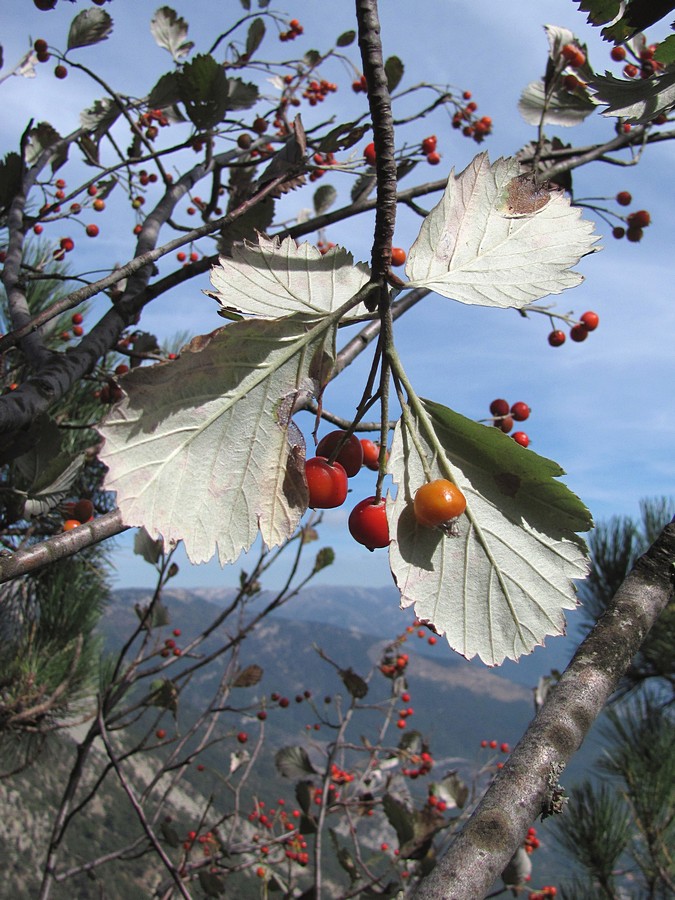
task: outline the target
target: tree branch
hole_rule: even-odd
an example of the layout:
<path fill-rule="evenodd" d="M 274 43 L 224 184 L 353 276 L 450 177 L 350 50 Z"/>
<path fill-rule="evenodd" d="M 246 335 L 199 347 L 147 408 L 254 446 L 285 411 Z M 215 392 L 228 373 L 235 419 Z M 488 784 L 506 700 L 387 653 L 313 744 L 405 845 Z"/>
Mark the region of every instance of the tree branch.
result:
<path fill-rule="evenodd" d="M 669 524 L 646 554 L 640 558 L 617 592 L 606 612 L 579 648 L 573 660 L 462 830 L 455 837 L 446 853 L 429 877 L 421 883 L 414 895 L 415 900 L 475 900 L 485 896 L 525 837 L 528 828 L 539 815 L 546 815 L 559 775 L 577 750 L 659 615 L 673 599 L 675 546 L 675 524 Z"/>
<path fill-rule="evenodd" d="M 5 555 L 6 551 L 0 552 L 0 584 L 33 572 L 60 559 L 70 556 L 87 547 L 127 530 L 128 526 L 123 524 L 120 510 L 115 510 L 77 528 L 32 545 L 9 556 Z"/>

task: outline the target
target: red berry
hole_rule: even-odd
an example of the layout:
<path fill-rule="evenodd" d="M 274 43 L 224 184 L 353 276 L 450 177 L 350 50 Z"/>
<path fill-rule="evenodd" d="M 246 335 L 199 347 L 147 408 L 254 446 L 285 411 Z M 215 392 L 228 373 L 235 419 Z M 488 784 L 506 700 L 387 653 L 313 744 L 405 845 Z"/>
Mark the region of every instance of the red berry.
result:
<path fill-rule="evenodd" d="M 528 405 L 522 401 L 518 401 L 512 405 L 510 412 L 513 418 L 517 421 L 525 421 L 529 416 L 531 411 Z"/>
<path fill-rule="evenodd" d="M 42 39 L 36 39 L 33 45 L 34 49 L 38 53 L 46 53 L 48 49 L 48 45 L 46 40 Z"/>
<path fill-rule="evenodd" d="M 573 68 L 578 68 L 584 65 L 586 58 L 584 53 L 575 44 L 566 44 L 562 49 L 561 54 L 566 62 Z"/>
<path fill-rule="evenodd" d="M 54 70 L 54 74 L 56 78 L 61 79 L 66 79 L 68 72 L 66 67 L 62 65 L 57 65 Z"/>
<path fill-rule="evenodd" d="M 76 519 L 71 519 L 64 521 L 63 527 L 63 531 L 69 531 L 79 527 L 82 523 Z"/>
<path fill-rule="evenodd" d="M 438 165 L 441 160 L 441 155 L 436 151 L 427 154 L 427 162 L 431 165 Z"/>
<path fill-rule="evenodd" d="M 71 252 L 74 247 L 74 242 L 71 238 L 67 237 L 60 240 L 60 247 L 67 252 Z"/>
<path fill-rule="evenodd" d="M 577 77 L 573 74 L 569 74 L 564 77 L 563 82 L 564 87 L 569 93 L 576 91 L 580 87 L 581 83 Z"/>
<path fill-rule="evenodd" d="M 615 239 L 619 239 L 623 238 L 627 231 L 621 226 L 617 226 L 612 229 L 612 234 Z"/>
<path fill-rule="evenodd" d="M 177 260 L 180 262 L 185 262 L 187 257 L 186 258 L 186 253 L 182 251 L 179 251 L 176 255 Z"/>
<path fill-rule="evenodd" d="M 502 398 L 499 398 L 492 401 L 489 408 L 490 412 L 493 416 L 506 416 L 509 412 L 509 404 L 507 400 Z"/>
<path fill-rule="evenodd" d="M 437 143 L 437 139 L 436 135 L 432 135 L 423 139 L 421 147 L 422 147 L 422 152 L 426 155 L 430 154 L 436 150 Z"/>
<path fill-rule="evenodd" d="M 428 644 L 432 646 L 436 644 L 437 640 L 436 636 L 431 635 L 427 640 Z"/>
<path fill-rule="evenodd" d="M 92 237 L 92 238 L 98 236 L 99 232 L 99 227 L 95 224 L 88 224 L 85 229 L 87 236 Z"/>
<path fill-rule="evenodd" d="M 314 508 L 333 508 L 343 505 L 348 492 L 348 480 L 346 471 L 340 463 L 329 465 L 326 458 L 317 456 L 305 462 L 305 472 L 309 494 L 309 507 Z"/>
<path fill-rule="evenodd" d="M 634 65 L 630 63 L 623 67 L 625 68 L 623 70 L 624 75 L 628 78 L 634 78 L 637 76 L 639 69 Z"/>
<path fill-rule="evenodd" d="M 159 729 L 156 731 L 156 735 L 157 739 L 162 740 L 166 737 L 166 731 L 163 729 Z"/>
<path fill-rule="evenodd" d="M 631 242 L 640 242 L 643 236 L 643 232 L 642 228 L 638 227 L 629 227 L 626 233 L 626 238 Z"/>
<path fill-rule="evenodd" d="M 81 499 L 73 506 L 73 518 L 83 524 L 90 521 L 93 517 L 94 511 L 93 503 L 88 499 Z"/>
<path fill-rule="evenodd" d="M 357 504 L 350 514 L 348 522 L 349 531 L 356 541 L 362 544 L 371 550 L 388 546 L 390 539 L 386 513 L 386 504 L 383 498 L 376 502 L 375 497 L 368 497 Z"/>
<path fill-rule="evenodd" d="M 523 432 L 519 431 L 513 433 L 512 437 L 517 443 L 526 448 L 529 444 L 530 440 L 527 434 Z"/>
<path fill-rule="evenodd" d="M 82 324 L 83 320 L 83 315 L 80 313 L 74 313 L 71 318 L 72 323 L 76 325 Z"/>
<path fill-rule="evenodd" d="M 632 198 L 631 194 L 627 191 L 620 191 L 616 196 L 616 200 L 618 204 L 624 206 L 628 206 L 632 202 Z"/>
<path fill-rule="evenodd" d="M 417 522 L 423 526 L 431 528 L 442 525 L 463 514 L 466 508 L 466 498 L 458 487 L 446 479 L 438 479 L 421 486 L 417 491 L 414 498 L 414 512 Z"/>
<path fill-rule="evenodd" d="M 570 333 L 570 337 L 573 341 L 577 342 L 581 342 L 585 341 L 589 333 L 587 328 L 582 324 L 576 324 L 571 328 Z"/>
<path fill-rule="evenodd" d="M 626 56 L 626 49 L 622 46 L 614 46 L 610 52 L 610 56 L 612 60 L 616 62 L 620 62 L 624 60 Z"/>
<path fill-rule="evenodd" d="M 363 463 L 363 450 L 360 440 L 354 435 L 350 435 L 341 448 L 335 460 L 344 468 L 348 478 L 352 477 L 360 471 Z M 345 438 L 345 431 L 337 430 L 324 436 L 319 442 L 316 449 L 316 456 L 328 459 L 336 448 Z"/>
<path fill-rule="evenodd" d="M 629 228 L 643 228 L 648 226 L 651 222 L 651 218 L 649 212 L 645 210 L 638 210 L 627 217 Z"/>
<path fill-rule="evenodd" d="M 397 247 L 393 247 L 391 253 L 391 262 L 392 266 L 400 266 L 404 265 L 407 257 L 405 250 L 401 248 Z"/>
<path fill-rule="evenodd" d="M 497 745 L 497 741 L 495 740 L 491 740 L 489 743 L 489 747 L 492 749 L 496 749 Z"/>
<path fill-rule="evenodd" d="M 364 156 L 368 164 L 375 167 L 376 161 L 376 157 L 375 146 L 373 142 L 371 142 L 365 147 L 364 152 Z"/>
<path fill-rule="evenodd" d="M 500 746 L 500 751 L 504 753 L 508 753 L 510 750 L 509 744 L 504 742 Z"/>
<path fill-rule="evenodd" d="M 246 743 L 248 741 L 248 737 L 247 733 L 242 731 L 238 733 L 237 738 L 238 742 L 242 744 Z"/>
<path fill-rule="evenodd" d="M 499 428 L 505 433 L 509 433 L 511 430 L 514 424 L 512 416 L 508 415 L 507 416 L 503 416 L 495 420 L 493 423 L 494 426 Z"/>
<path fill-rule="evenodd" d="M 360 441 L 363 452 L 363 463 L 369 470 L 377 471 L 379 467 L 379 446 L 373 442 L 367 439 L 361 439 Z"/>
<path fill-rule="evenodd" d="M 548 337 L 548 342 L 551 346 L 555 347 L 560 346 L 565 343 L 566 337 L 564 332 L 560 330 L 553 330 Z"/>
<path fill-rule="evenodd" d="M 74 327 L 73 325 L 72 331 L 74 336 L 79 337 L 83 335 L 84 331 L 83 327 L 79 325 L 75 325 Z"/>
<path fill-rule="evenodd" d="M 597 313 L 593 311 L 587 311 L 582 314 L 580 318 L 580 322 L 584 325 L 587 331 L 592 331 L 596 329 L 599 323 L 599 317 Z"/>

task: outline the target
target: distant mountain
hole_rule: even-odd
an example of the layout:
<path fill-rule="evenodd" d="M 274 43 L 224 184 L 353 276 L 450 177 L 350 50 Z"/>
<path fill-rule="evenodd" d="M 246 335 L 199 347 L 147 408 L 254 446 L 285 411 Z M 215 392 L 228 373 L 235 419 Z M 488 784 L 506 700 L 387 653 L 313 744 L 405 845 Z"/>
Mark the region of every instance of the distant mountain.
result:
<path fill-rule="evenodd" d="M 384 648 L 412 623 L 411 611 L 400 611 L 395 588 L 372 589 L 323 587 L 308 589 L 261 622 L 240 647 L 240 668 L 255 663 L 263 669 L 262 681 L 249 688 L 236 688 L 226 701 L 234 708 L 223 717 L 213 744 L 200 758 L 205 771 L 189 771 L 173 814 L 179 834 L 194 826 L 195 811 L 208 805 L 207 796 L 222 796 L 220 773 L 238 746 L 233 736 L 242 728 L 255 738 L 261 725 L 254 713 L 264 704 L 267 710 L 264 751 L 258 757 L 242 801 L 253 794 L 274 804 L 279 796 L 294 804 L 294 782 L 280 778 L 274 766 L 274 754 L 281 746 L 302 745 L 318 763 L 325 743 L 334 733 L 324 722 L 336 720 L 338 697 L 348 693 L 337 669 L 350 669 L 365 678 L 377 665 Z M 432 647 L 413 630 L 402 647 L 411 656 L 406 676 L 412 714 L 407 719 L 407 729 L 417 730 L 428 740 L 435 763 L 430 779 L 440 778 L 452 768 L 470 782 L 491 753 L 480 748 L 481 739 L 515 744 L 531 718 L 533 710 L 531 689 L 506 676 L 505 671 L 470 662 L 451 652 L 441 639 Z M 32 896 L 37 872 L 34 863 L 27 872 L 25 852 L 29 845 L 32 860 L 43 860 L 49 817 L 72 761 L 75 748 L 71 737 L 55 741 L 48 757 L 23 774 L 0 784 L 0 800 L 14 806 L 20 797 L 20 814 L 0 823 L 0 847 L 12 896 Z M 113 779 L 106 779 L 102 796 L 85 816 L 77 817 L 70 843 L 71 860 L 81 858 L 81 849 L 86 843 L 85 858 L 128 840 L 128 828 L 136 829 L 135 819 Z M 156 631 L 159 643 L 177 627 L 183 645 L 213 622 L 235 595 L 233 591 L 166 589 L 161 597 L 171 623 Z M 57 898 L 98 896 L 103 883 L 106 898 L 138 900 L 157 871 L 151 859 L 143 859 L 131 866 L 97 870 L 98 885 L 81 878 L 56 890 Z M 116 590 L 99 626 L 106 650 L 114 652 L 123 645 L 138 622 L 136 608 L 148 604 L 152 592 L 140 589 Z M 354 743 L 378 742 L 383 713 L 375 708 L 390 695 L 390 681 L 375 668 L 349 736 Z M 181 731 L 217 690 L 224 668 L 218 659 L 194 676 L 180 695 L 177 723 L 166 726 Z M 535 866 L 550 884 L 564 871 L 553 843 L 546 840 L 546 825 L 537 825 L 544 847 L 537 855 Z M 579 754 L 562 781 L 568 787 L 588 767 L 591 747 Z M 233 626 L 226 622 L 214 631 L 199 653 L 213 653 Z M 144 755 L 126 763 L 142 782 L 148 778 L 150 759 Z M 273 595 L 261 593 L 246 610 L 247 617 L 263 609 Z M 424 795 L 428 778 L 409 783 L 413 793 Z M 274 691 L 290 698 L 286 709 L 269 700 Z M 402 733 L 392 727 L 386 740 L 395 746 Z M 173 676 L 186 661 L 179 658 L 167 674 Z M 336 663 L 332 665 L 319 657 L 318 649 Z"/>

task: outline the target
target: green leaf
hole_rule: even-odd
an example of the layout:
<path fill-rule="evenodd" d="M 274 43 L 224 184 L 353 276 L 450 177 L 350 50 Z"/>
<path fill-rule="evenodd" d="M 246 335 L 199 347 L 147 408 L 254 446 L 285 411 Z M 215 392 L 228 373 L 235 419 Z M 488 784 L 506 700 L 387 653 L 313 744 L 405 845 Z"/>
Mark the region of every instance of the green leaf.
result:
<path fill-rule="evenodd" d="M 41 515 L 53 508 L 68 496 L 73 485 L 81 472 L 85 457 L 83 453 L 74 457 L 69 453 L 63 452 L 49 461 L 37 475 L 35 480 L 28 490 L 24 508 L 24 516 L 31 517 Z M 19 464 L 26 459 L 22 457 L 16 462 Z"/>
<path fill-rule="evenodd" d="M 174 827 L 164 821 L 160 825 L 160 832 L 164 840 L 171 848 L 176 849 L 181 846 L 183 842 L 180 836 Z"/>
<path fill-rule="evenodd" d="M 335 152 L 341 149 L 348 149 L 355 144 L 359 142 L 366 133 L 370 130 L 370 126 L 364 125 L 359 125 L 353 122 L 348 122 L 340 125 L 333 129 L 321 139 L 318 149 L 321 153 Z"/>
<path fill-rule="evenodd" d="M 245 53 L 249 59 L 258 48 L 264 38 L 266 30 L 263 19 L 258 17 L 252 21 L 247 32 L 246 47 Z"/>
<path fill-rule="evenodd" d="M 61 140 L 60 134 L 48 122 L 42 122 L 30 130 L 27 135 L 28 139 L 25 151 L 25 157 L 26 165 L 30 167 L 38 160 L 43 151 Z"/>
<path fill-rule="evenodd" d="M 587 20 L 589 24 L 597 26 L 614 20 L 618 14 L 620 9 L 621 0 L 580 0 L 578 10 L 589 13 Z"/>
<path fill-rule="evenodd" d="M 313 570 L 315 573 L 333 564 L 335 560 L 335 554 L 332 548 L 328 547 L 324 547 L 317 553 Z"/>
<path fill-rule="evenodd" d="M 309 49 L 304 55 L 304 61 L 308 67 L 312 68 L 316 66 L 321 62 L 322 58 L 321 54 L 315 49 Z"/>
<path fill-rule="evenodd" d="M 220 303 L 224 310 L 251 315 L 274 318 L 299 314 L 306 315 L 324 315 L 337 310 L 360 290 L 370 279 L 369 267 L 362 263 L 354 265 L 352 255 L 342 248 L 333 247 L 323 256 L 316 247 L 305 242 L 298 247 L 292 238 L 281 241 L 260 236 L 257 245 L 248 244 L 232 246 L 232 258 L 220 258 L 220 264 L 211 270 L 211 281 L 215 291 L 208 294 Z M 366 313 L 365 307 L 360 304 L 350 315 L 362 315 Z"/>
<path fill-rule="evenodd" d="M 152 89 L 147 100 L 148 106 L 152 109 L 162 109 L 175 104 L 180 100 L 180 90 L 179 85 L 180 77 L 180 73 L 176 72 L 164 73 Z"/>
<path fill-rule="evenodd" d="M 151 691 L 147 703 L 153 706 L 171 711 L 175 715 L 177 712 L 179 693 L 178 689 L 172 680 L 165 678 L 153 681 L 150 686 Z"/>
<path fill-rule="evenodd" d="M 134 539 L 133 553 L 140 556 L 151 565 L 156 565 L 159 561 L 162 555 L 164 547 L 164 542 L 162 538 L 152 539 L 144 527 L 140 527 L 136 532 Z"/>
<path fill-rule="evenodd" d="M 101 458 L 110 469 L 106 478 L 107 489 L 116 490 L 118 505 L 126 525 L 144 525 L 153 537 L 162 535 L 166 541 L 183 539 L 188 557 L 195 563 L 208 560 L 217 552 L 222 563 L 235 560 L 260 534 L 268 547 L 278 546 L 292 534 L 307 507 L 308 497 L 304 474 L 304 439 L 290 418 L 297 400 L 317 393 L 327 381 L 334 362 L 336 317 L 310 321 L 294 315 L 279 321 L 237 321 L 209 335 L 195 338 L 175 361 L 134 369 L 123 379 L 126 396 L 108 415 L 100 428 L 105 440 Z"/>
<path fill-rule="evenodd" d="M 208 897 L 218 897 L 225 893 L 225 881 L 218 875 L 203 869 L 198 872 L 198 878 L 200 886 L 204 893 Z"/>
<path fill-rule="evenodd" d="M 321 186 L 315 191 L 313 199 L 314 210 L 316 215 L 320 215 L 328 210 L 333 204 L 337 197 L 337 191 L 332 185 L 326 184 Z"/>
<path fill-rule="evenodd" d="M 384 68 L 387 79 L 388 88 L 389 92 L 393 92 L 399 84 L 404 74 L 404 65 L 398 56 L 391 56 L 386 60 Z"/>
<path fill-rule="evenodd" d="M 368 694 L 368 686 L 365 680 L 350 668 L 346 670 L 339 670 L 340 677 L 351 696 L 357 699 L 362 699 Z"/>
<path fill-rule="evenodd" d="M 655 60 L 667 66 L 675 63 L 675 35 L 670 35 L 658 44 L 654 56 Z"/>
<path fill-rule="evenodd" d="M 21 185 L 21 181 L 23 165 L 22 160 L 18 153 L 10 152 L 5 156 L 4 160 L 0 161 L 0 211 L 6 210 L 12 203 Z"/>
<path fill-rule="evenodd" d="M 243 81 L 237 78 L 229 78 L 227 81 L 227 109 L 232 110 L 247 109 L 252 107 L 257 101 L 259 94 L 258 88 L 255 84 Z"/>
<path fill-rule="evenodd" d="M 634 80 L 617 79 L 613 75 L 597 76 L 589 84 L 599 102 L 607 105 L 607 109 L 602 112 L 604 116 L 620 117 L 632 124 L 642 124 L 650 121 L 662 113 L 667 113 L 675 107 L 675 71 L 669 70 L 658 76 L 647 79 Z"/>
<path fill-rule="evenodd" d="M 356 32 L 353 30 L 349 30 L 344 32 L 337 38 L 336 43 L 336 47 L 346 47 L 351 45 L 354 41 L 356 37 Z"/>
<path fill-rule="evenodd" d="M 388 793 L 384 795 L 382 803 L 383 810 L 389 822 L 396 832 L 400 847 L 413 839 L 415 835 L 414 819 L 412 813 L 403 803 Z"/>
<path fill-rule="evenodd" d="M 307 780 L 303 780 L 296 783 L 295 792 L 296 799 L 300 808 L 305 815 L 309 814 L 312 808 L 312 797 L 314 790 L 314 786 L 312 782 Z"/>
<path fill-rule="evenodd" d="M 520 165 L 516 159 L 500 159 L 491 166 L 486 153 L 482 153 L 458 176 L 451 172 L 443 198 L 425 219 L 409 254 L 405 269 L 411 287 L 425 287 L 443 296 L 468 304 L 520 308 L 540 298 L 579 284 L 584 278 L 569 268 L 594 249 L 593 223 L 582 219 L 581 213 L 561 191 L 549 192 L 544 185 L 535 188 L 530 175 L 519 175 Z"/>
<path fill-rule="evenodd" d="M 388 468 L 398 489 L 396 499 L 387 506 L 391 534 L 390 565 L 402 597 L 402 607 L 414 605 L 416 616 L 446 636 L 450 647 L 470 659 L 477 654 L 489 665 L 499 665 L 506 657 L 515 659 L 542 643 L 547 635 L 564 633 L 564 609 L 573 609 L 577 603 L 573 580 L 583 577 L 587 570 L 585 542 L 574 532 L 585 532 L 593 525 L 588 510 L 567 487 L 556 479 L 565 472 L 554 462 L 525 449 L 497 429 L 478 424 L 436 403 L 423 401 L 432 433 L 443 449 L 446 458 L 440 461 L 431 444 L 427 426 L 418 432 L 419 444 L 427 459 L 433 478 L 448 478 L 458 485 L 467 499 L 467 509 L 450 533 L 417 525 L 413 510 L 414 493 L 426 480 L 419 452 L 399 423 L 396 430 Z"/>
<path fill-rule="evenodd" d="M 280 748 L 275 755 L 275 763 L 277 770 L 282 776 L 293 779 L 298 778 L 302 778 L 309 774 L 313 775 L 317 773 L 310 761 L 307 752 L 303 747 L 297 746 Z"/>
<path fill-rule="evenodd" d="M 208 129 L 221 122 L 228 107 L 229 86 L 227 77 L 223 68 L 213 57 L 207 54 L 200 54 L 184 65 L 180 73 L 178 84 L 180 98 L 184 104 L 189 118 L 200 129 Z"/>
<path fill-rule="evenodd" d="M 107 39 L 113 29 L 113 21 L 107 12 L 99 8 L 89 8 L 78 13 L 73 20 L 69 30 L 67 48 L 71 50 L 76 48 L 95 44 Z"/>
<path fill-rule="evenodd" d="M 446 803 L 448 809 L 456 807 L 463 809 L 469 797 L 469 788 L 456 771 L 451 771 L 440 781 L 429 784 L 429 793 L 434 795 L 438 799 Z"/>
<path fill-rule="evenodd" d="M 183 18 L 177 16 L 176 12 L 169 7 L 165 6 L 157 10 L 151 21 L 150 30 L 157 44 L 170 52 L 174 61 L 178 62 L 189 53 L 194 46 L 193 42 L 187 41 L 188 25 Z"/>
<path fill-rule="evenodd" d="M 251 664 L 238 673 L 233 683 L 233 687 L 250 687 L 259 683 L 263 675 L 263 670 L 258 664 Z"/>
<path fill-rule="evenodd" d="M 85 109 L 80 113 L 80 123 L 82 127 L 94 135 L 94 140 L 99 141 L 102 136 L 107 133 L 116 120 L 121 114 L 119 106 L 110 98 L 102 98 L 104 99 L 94 101 L 93 106 Z"/>

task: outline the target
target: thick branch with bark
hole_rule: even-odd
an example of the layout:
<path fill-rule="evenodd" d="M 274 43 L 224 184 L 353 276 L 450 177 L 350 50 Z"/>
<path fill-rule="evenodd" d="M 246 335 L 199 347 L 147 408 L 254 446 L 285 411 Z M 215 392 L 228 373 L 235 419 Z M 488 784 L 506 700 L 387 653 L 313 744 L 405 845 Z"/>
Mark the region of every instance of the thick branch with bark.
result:
<path fill-rule="evenodd" d="M 554 804 L 559 795 L 558 778 L 579 747 L 639 649 L 649 630 L 674 596 L 675 524 L 669 524 L 646 554 L 640 558 L 617 592 L 611 605 L 579 648 L 569 666 L 465 826 L 455 837 L 446 854 L 428 878 L 423 881 L 414 895 L 415 900 L 476 900 L 485 896 L 524 839 L 528 828 L 537 817 L 555 812 Z"/>

